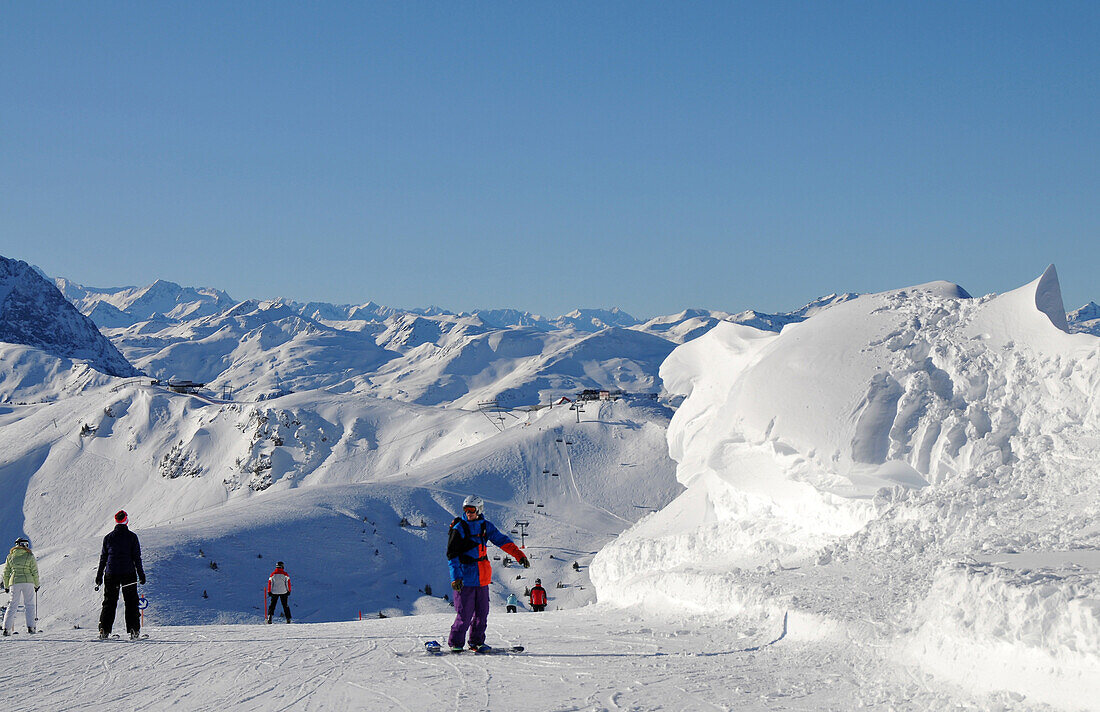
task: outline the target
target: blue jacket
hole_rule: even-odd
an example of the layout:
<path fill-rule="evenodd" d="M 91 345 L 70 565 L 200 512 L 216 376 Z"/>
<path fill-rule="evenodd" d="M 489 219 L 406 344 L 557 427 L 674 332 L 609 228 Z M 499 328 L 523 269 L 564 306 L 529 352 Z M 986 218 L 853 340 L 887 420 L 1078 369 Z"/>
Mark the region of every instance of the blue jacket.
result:
<path fill-rule="evenodd" d="M 510 538 L 502 533 L 490 522 L 483 517 L 470 522 L 463 517 L 455 519 L 451 524 L 447 549 L 451 580 L 462 580 L 465 586 L 486 586 L 490 583 L 492 571 L 487 554 L 487 542 L 491 542 L 518 559 L 522 554 Z"/>

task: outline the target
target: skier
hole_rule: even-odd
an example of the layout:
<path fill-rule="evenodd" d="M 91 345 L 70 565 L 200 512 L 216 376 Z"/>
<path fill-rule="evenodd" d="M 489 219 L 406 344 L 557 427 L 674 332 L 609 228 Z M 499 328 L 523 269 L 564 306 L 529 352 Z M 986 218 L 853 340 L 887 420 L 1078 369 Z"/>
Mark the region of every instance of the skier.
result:
<path fill-rule="evenodd" d="M 40 583 L 37 562 L 31 550 L 30 540 L 21 537 L 16 540 L 7 557 L 2 576 L 2 581 L 5 592 L 11 590 L 11 598 L 4 617 L 3 626 L 3 636 L 10 636 L 15 626 L 15 611 L 21 599 L 24 606 L 28 633 L 36 633 L 35 619 L 36 611 L 36 599 L 34 595 L 39 589 Z"/>
<path fill-rule="evenodd" d="M 509 613 L 516 613 L 518 604 L 519 603 L 518 599 L 514 593 L 510 593 L 508 597 L 506 604 L 506 611 Z"/>
<path fill-rule="evenodd" d="M 541 579 L 536 578 L 535 585 L 530 592 L 530 603 L 534 612 L 539 612 L 544 611 L 547 603 L 547 595 L 545 590 L 541 584 Z"/>
<path fill-rule="evenodd" d="M 100 561 L 95 580 L 97 592 L 102 584 L 106 586 L 99 626 L 99 639 L 105 639 L 111 634 L 120 590 L 124 599 L 126 628 L 132 640 L 140 637 L 140 619 L 138 585 L 145 585 L 146 579 L 141 560 L 140 545 L 137 535 L 128 529 L 128 514 L 124 509 L 114 514 L 115 528 L 104 537 Z"/>
<path fill-rule="evenodd" d="M 269 578 L 266 589 L 267 594 L 270 598 L 266 623 L 271 624 L 277 602 L 281 601 L 287 624 L 291 623 L 291 615 L 287 601 L 291 591 L 291 583 L 289 575 L 285 571 L 283 562 L 279 561 Z"/>
<path fill-rule="evenodd" d="M 492 570 L 487 554 L 487 542 L 492 542 L 526 568 L 530 566 L 528 558 L 512 541 L 483 516 L 484 502 L 478 495 L 469 495 L 463 502 L 464 518 L 455 518 L 450 527 L 447 549 L 454 599 L 456 618 L 451 628 L 448 641 L 452 652 L 462 652 L 468 630 L 470 650 L 489 653 L 490 649 L 484 642 L 489 608 L 488 586 L 491 580 Z"/>

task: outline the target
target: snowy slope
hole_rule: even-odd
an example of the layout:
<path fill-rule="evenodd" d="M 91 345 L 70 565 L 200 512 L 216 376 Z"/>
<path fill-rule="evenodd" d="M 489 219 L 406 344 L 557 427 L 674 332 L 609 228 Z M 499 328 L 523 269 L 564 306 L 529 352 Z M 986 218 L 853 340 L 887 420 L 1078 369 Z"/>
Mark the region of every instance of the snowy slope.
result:
<path fill-rule="evenodd" d="M 520 578 L 502 575 L 493 598 L 522 593 L 536 575 L 565 587 L 551 593 L 553 607 L 573 607 L 595 600 L 586 575 L 592 554 L 645 513 L 668 503 L 680 490 L 663 442 L 669 413 L 652 402 L 590 404 L 577 424 L 575 411 L 557 407 L 494 422 L 481 413 L 415 406 L 363 396 L 305 392 L 253 404 L 219 403 L 168 392 L 144 382 L 90 391 L 61 402 L 9 408 L 2 416 L 5 458 L 0 465 L 0 538 L 30 535 L 55 599 L 43 621 L 51 625 L 94 625 L 94 594 L 87 584 L 96 567 L 99 538 L 110 528 L 112 512 L 125 507 L 142 538 L 150 580 L 145 592 L 165 606 L 162 623 L 243 622 L 257 618 L 257 593 L 275 559 L 286 560 L 296 578 L 295 612 L 302 621 L 346 620 L 354 610 L 397 615 L 446 608 L 441 596 L 449 592 L 444 547 L 447 527 L 466 493 L 479 492 L 489 503 L 489 515 L 508 532 L 519 518 L 530 521 L 525 544 L 535 565 Z M 434 600 L 417 594 L 426 583 L 434 587 Z M 95 430 L 81 436 L 84 423 Z"/>
<path fill-rule="evenodd" d="M 1100 485 L 1095 468 L 1100 425 L 1094 405 L 1100 388 L 1100 344 L 1094 336 L 1069 333 L 1053 266 L 1036 281 L 1010 293 L 973 300 L 953 284 L 936 283 L 849 300 L 774 335 L 726 323 L 674 352 L 661 370 L 667 388 L 689 394 L 669 428 L 669 447 L 686 492 L 669 507 L 643 521 L 600 553 L 592 570 L 602 601 L 694 610 L 790 612 L 793 629 L 889 646 L 901 659 L 976 689 L 1013 691 L 1030 699 L 1073 709 L 1090 707 L 1100 696 L 1100 559 L 1050 553 L 1100 551 Z M 1034 551 L 1043 568 L 1014 567 L 1008 557 Z"/>

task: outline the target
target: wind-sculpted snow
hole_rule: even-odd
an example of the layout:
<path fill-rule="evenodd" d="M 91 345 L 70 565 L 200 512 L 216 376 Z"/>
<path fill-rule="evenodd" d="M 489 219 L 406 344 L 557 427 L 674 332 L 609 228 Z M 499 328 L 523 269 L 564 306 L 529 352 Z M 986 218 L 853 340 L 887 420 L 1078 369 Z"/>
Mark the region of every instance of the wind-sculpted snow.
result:
<path fill-rule="evenodd" d="M 925 640 L 922 656 L 951 655 L 990 638 L 1016 652 L 995 658 L 1001 666 L 1038 654 L 1059 662 L 1044 667 L 1042 685 L 1022 675 L 1016 688 L 1058 705 L 1066 699 L 1044 692 L 1070 684 L 1079 670 L 1100 677 L 1100 606 L 1097 568 L 1085 569 L 1073 582 L 1055 575 L 1018 584 L 1022 593 L 976 597 L 973 611 L 945 619 L 938 611 L 967 596 L 954 594 L 969 573 L 935 573 L 950 562 L 1027 551 L 1100 549 L 1100 479 L 1095 476 L 1100 434 L 1100 341 L 1090 335 L 1069 333 L 1053 266 L 1034 282 L 1007 294 L 972 299 L 954 284 L 938 283 L 859 297 L 773 334 L 725 323 L 673 352 L 660 371 L 668 390 L 688 395 L 668 428 L 669 449 L 687 492 L 665 510 L 643 521 L 598 555 L 592 573 L 602 601 L 688 607 L 721 606 L 722 595 L 699 598 L 701 590 L 724 590 L 730 615 L 760 592 L 734 592 L 742 570 L 782 572 L 786 566 L 860 559 L 883 562 L 907 571 L 909 594 L 926 597 L 924 607 L 912 614 Z M 974 620 L 1007 608 L 1013 609 L 1013 628 L 983 625 Z M 961 639 L 970 641 L 952 652 L 927 642 Z M 1035 595 L 1045 603 L 1034 607 L 1012 603 Z"/>

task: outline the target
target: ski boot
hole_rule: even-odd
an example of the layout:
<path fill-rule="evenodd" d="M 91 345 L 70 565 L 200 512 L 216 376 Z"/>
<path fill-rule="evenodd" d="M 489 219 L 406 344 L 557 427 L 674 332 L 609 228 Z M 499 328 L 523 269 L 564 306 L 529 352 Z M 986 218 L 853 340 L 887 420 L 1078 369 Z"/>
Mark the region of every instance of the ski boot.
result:
<path fill-rule="evenodd" d="M 29 627 L 27 631 L 29 634 L 33 634 L 37 633 L 37 629 L 34 627 Z"/>
<path fill-rule="evenodd" d="M 102 629 L 100 629 L 98 633 L 98 639 L 100 640 L 104 640 L 108 638 L 110 633 Z"/>
<path fill-rule="evenodd" d="M 130 640 L 138 640 L 140 637 L 140 632 L 137 630 L 133 630 L 129 631 L 129 636 Z"/>

